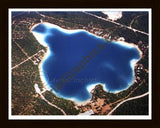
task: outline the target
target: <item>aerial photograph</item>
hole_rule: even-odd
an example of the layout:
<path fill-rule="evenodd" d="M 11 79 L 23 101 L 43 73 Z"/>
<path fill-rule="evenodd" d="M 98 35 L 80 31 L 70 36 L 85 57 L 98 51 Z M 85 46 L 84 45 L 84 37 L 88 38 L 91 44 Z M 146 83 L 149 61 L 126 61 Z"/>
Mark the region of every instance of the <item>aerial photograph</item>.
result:
<path fill-rule="evenodd" d="M 151 80 L 151 9 L 76 9 L 19 9 L 8 9 L 9 21 L 8 25 L 9 29 L 9 83 L 9 99 L 8 103 L 9 119 L 104 119 L 151 119 L 151 87 L 152 89 Z"/>

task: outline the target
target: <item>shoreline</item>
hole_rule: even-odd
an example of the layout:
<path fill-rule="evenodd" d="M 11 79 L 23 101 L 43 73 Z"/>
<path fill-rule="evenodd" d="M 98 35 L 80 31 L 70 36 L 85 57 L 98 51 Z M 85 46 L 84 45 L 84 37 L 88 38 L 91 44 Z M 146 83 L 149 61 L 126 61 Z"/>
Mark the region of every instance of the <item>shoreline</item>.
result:
<path fill-rule="evenodd" d="M 44 60 L 48 58 L 49 54 L 49 47 L 47 47 L 47 52 L 46 52 L 41 60 L 41 61 L 38 66 L 40 77 L 42 82 L 43 86 L 43 88 L 44 88 L 49 91 L 51 90 L 50 86 L 45 85 L 48 83 L 46 82 L 44 77 L 41 77 L 41 76 L 45 75 L 43 73 L 43 69 L 42 68 Z"/>
<path fill-rule="evenodd" d="M 44 41 L 43 43 L 43 38 L 45 37 L 42 37 L 41 41 L 37 40 L 36 36 L 39 35 L 37 33 L 32 31 L 34 28 L 40 24 L 42 23 L 38 23 L 34 25 L 30 28 L 30 31 L 33 35 L 37 41 L 39 44 L 40 42 L 40 45 L 44 46 L 46 49 L 46 51 L 43 56 L 40 63 L 39 62 L 38 68 L 40 77 L 43 87 L 44 88 L 49 91 L 51 90 L 50 86 L 47 86 L 47 82 L 46 82 L 44 77 L 42 77 L 43 75 L 43 68 L 42 70 L 43 63 L 48 57 L 50 54 L 49 48 L 45 43 Z"/>
<path fill-rule="evenodd" d="M 138 62 L 142 59 L 143 55 L 142 51 L 139 49 L 138 45 L 137 45 L 133 43 L 129 43 L 125 41 L 117 41 L 117 43 L 120 42 L 121 44 L 121 42 L 132 45 L 133 46 L 138 50 L 140 57 L 140 58 L 135 60 L 133 59 L 130 61 L 131 65 L 130 63 L 131 67 L 133 65 L 132 69 L 133 67 L 133 70 L 134 78 L 132 82 L 131 82 L 127 88 L 120 91 L 116 91 L 118 92 L 114 94 L 117 94 L 121 92 L 126 90 L 134 84 L 136 79 L 135 75 L 135 71 L 134 70 L 137 65 Z M 114 39 L 113 41 L 115 41 Z M 132 62 L 132 60 L 133 60 L 133 61 Z M 134 63 L 135 64 L 133 64 L 133 63 Z"/>
<path fill-rule="evenodd" d="M 85 101 L 78 101 L 73 98 L 66 98 L 62 96 L 63 97 L 58 96 L 56 92 L 52 89 L 51 88 L 45 80 L 45 79 L 46 78 L 42 77 L 43 75 L 42 71 L 43 72 L 42 68 L 44 60 L 49 57 L 50 53 L 49 47 L 48 47 L 44 41 L 40 41 L 36 39 L 42 46 L 43 46 L 47 48 L 47 52 L 44 55 L 41 61 L 38 66 L 41 80 L 44 88 L 47 90 L 52 90 L 52 94 L 53 93 L 58 97 L 73 101 L 74 102 L 76 106 L 83 105 L 85 105 L 91 101 L 91 98 L 90 98 Z M 135 80 L 136 79 L 134 70 L 138 62 L 138 61 L 142 59 L 142 55 L 143 55 L 141 50 L 139 49 L 137 45 L 133 43 L 129 43 L 125 41 L 115 40 L 109 40 L 112 42 L 119 43 L 117 44 L 122 45 L 126 47 L 130 45 L 130 47 L 135 47 L 139 52 L 140 58 L 135 60 L 135 61 L 130 63 L 131 67 L 133 62 L 134 67 L 131 68 L 133 68 L 133 72 L 134 78 L 131 84 L 129 84 L 127 88 L 122 90 L 118 90 L 113 92 L 110 92 L 116 94 L 126 90 L 134 84 Z M 51 24 L 53 27 L 53 25 L 64 32 L 66 32 L 71 31 L 68 33 L 73 33 L 81 31 L 85 31 L 92 35 L 96 36 L 98 38 L 105 39 L 102 37 L 100 37 L 86 30 L 82 29 L 70 30 L 69 28 L 68 30 L 60 27 L 60 26 L 47 22 L 42 22 L 38 23 L 34 25 L 30 28 L 30 31 L 36 38 L 35 34 L 36 32 L 31 31 L 37 26 L 40 24 L 47 23 L 47 24 Z M 107 88 L 106 89 L 105 84 L 101 83 L 97 83 L 90 85 L 86 86 L 86 88 L 89 92 L 92 97 L 91 91 L 96 88 L 94 87 L 99 84 L 102 86 L 104 91 L 109 92 Z M 90 88 L 89 90 L 87 89 Z M 44 84 L 45 83 L 47 84 Z"/>

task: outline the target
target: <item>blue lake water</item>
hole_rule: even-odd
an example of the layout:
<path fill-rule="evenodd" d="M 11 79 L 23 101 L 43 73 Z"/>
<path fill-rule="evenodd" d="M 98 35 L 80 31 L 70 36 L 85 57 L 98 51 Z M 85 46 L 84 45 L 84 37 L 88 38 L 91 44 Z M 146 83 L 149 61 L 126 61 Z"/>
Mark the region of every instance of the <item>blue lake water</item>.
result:
<path fill-rule="evenodd" d="M 114 92 L 126 89 L 130 86 L 134 79 L 134 68 L 131 64 L 131 60 L 136 60 L 140 59 L 140 54 L 138 50 L 135 46 L 124 43 L 124 44 L 116 42 L 108 42 L 103 39 L 96 36 L 86 31 L 82 30 L 72 31 L 63 29 L 57 26 L 47 23 L 42 23 L 33 28 L 31 32 L 39 34 L 39 36 L 35 36 L 39 41 L 43 36 L 43 41 L 44 45 L 49 47 L 49 54 L 42 64 L 43 79 L 47 82 L 47 85 L 51 87 L 56 95 L 65 98 L 69 99 L 73 99 L 78 102 L 79 101 L 85 101 L 91 98 L 91 94 L 89 92 L 89 88 L 94 86 L 98 83 L 104 84 L 106 91 Z"/>

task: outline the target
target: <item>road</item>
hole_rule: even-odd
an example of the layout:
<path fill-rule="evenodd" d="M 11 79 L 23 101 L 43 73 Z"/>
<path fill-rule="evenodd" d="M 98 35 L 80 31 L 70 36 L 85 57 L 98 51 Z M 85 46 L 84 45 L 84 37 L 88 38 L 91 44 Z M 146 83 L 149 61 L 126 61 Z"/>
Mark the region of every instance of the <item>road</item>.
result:
<path fill-rule="evenodd" d="M 38 84 L 35 84 L 34 86 L 36 91 L 41 97 L 42 99 L 50 105 L 56 108 L 57 109 L 59 109 L 65 116 L 66 114 L 63 109 L 60 108 L 56 105 L 49 102 L 42 94 L 38 86 Z"/>
<path fill-rule="evenodd" d="M 45 98 L 41 93 L 39 93 L 42 99 L 48 103 L 50 105 L 58 109 L 65 115 L 66 115 L 66 114 L 63 109 L 60 108 L 54 104 L 51 103 L 46 99 Z"/>
<path fill-rule="evenodd" d="M 141 95 L 129 98 L 121 102 L 113 109 L 111 109 L 113 110 L 109 112 L 108 115 L 111 115 L 119 106 L 128 101 L 130 101 L 136 99 L 141 98 L 149 94 L 149 92 L 147 92 Z"/>
<path fill-rule="evenodd" d="M 144 34 L 148 36 L 149 34 L 145 32 L 135 29 L 129 26 L 124 25 L 111 20 L 104 18 L 101 17 L 93 14 L 92 13 L 84 12 L 83 10 L 83 13 L 93 16 L 99 19 L 107 21 L 115 24 L 122 27 L 127 28 L 135 32 L 138 32 Z"/>
<path fill-rule="evenodd" d="M 33 55 L 29 57 L 25 60 L 11 68 L 13 70 L 15 68 L 16 68 L 30 59 L 36 55 L 40 52 L 44 50 L 42 49 Z M 31 61 L 32 61 L 32 60 L 31 59 Z"/>
<path fill-rule="evenodd" d="M 140 17 L 145 15 L 146 14 L 142 15 L 139 15 L 133 18 L 132 21 L 131 21 L 129 26 L 131 27 L 131 26 L 136 19 Z"/>

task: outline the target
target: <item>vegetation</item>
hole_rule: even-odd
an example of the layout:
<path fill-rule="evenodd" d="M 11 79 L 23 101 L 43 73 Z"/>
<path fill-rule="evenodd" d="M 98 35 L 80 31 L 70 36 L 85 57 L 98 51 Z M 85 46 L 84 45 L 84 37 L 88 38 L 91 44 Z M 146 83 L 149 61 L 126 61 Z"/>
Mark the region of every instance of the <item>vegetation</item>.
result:
<path fill-rule="evenodd" d="M 30 60 L 28 61 L 22 65 L 19 66 L 19 67 L 12 70 L 12 114 L 15 115 L 53 115 L 61 115 L 62 113 L 57 109 L 49 105 L 38 96 L 35 91 L 34 84 L 37 83 L 42 92 L 42 90 L 43 86 L 41 81 L 38 69 L 39 68 L 30 61 Z M 54 99 L 54 103 L 63 108 L 67 112 L 65 113 L 75 115 L 73 114 L 78 114 L 79 111 L 74 108 L 74 103 L 71 101 L 66 100 L 61 98 L 56 97 L 52 92 L 48 91 L 43 95 L 50 101 L 52 101 L 52 99 Z"/>
<path fill-rule="evenodd" d="M 103 86 L 99 85 L 97 85 L 96 88 L 95 88 L 93 93 L 92 94 L 92 98 L 93 102 L 95 100 L 97 100 L 97 98 L 102 98 L 106 100 L 104 101 L 108 104 L 116 101 L 124 97 L 121 95 L 117 95 L 113 93 L 107 92 L 103 90 Z"/>
<path fill-rule="evenodd" d="M 44 94 L 44 96 L 45 96 L 47 100 L 63 109 L 67 115 L 77 115 L 79 112 L 80 111 L 76 109 L 74 103 L 72 101 L 57 97 L 57 96 L 50 91 L 46 91 Z"/>
<path fill-rule="evenodd" d="M 28 38 L 20 39 L 17 40 L 16 38 L 15 40 L 21 47 L 22 49 L 23 47 L 24 51 L 29 55 L 27 56 L 31 56 L 36 53 L 43 48 L 37 41 L 29 31 L 30 30 L 26 30 L 25 32 L 25 36 Z"/>
<path fill-rule="evenodd" d="M 28 58 L 22 53 L 22 52 L 16 44 L 12 41 L 13 42 L 12 45 L 12 50 L 13 48 L 12 53 L 12 67 L 13 67 L 17 64 L 18 64 Z"/>
<path fill-rule="evenodd" d="M 136 18 L 132 25 L 132 27 L 139 30 L 144 31 L 148 33 L 148 28 L 149 22 L 148 18 L 149 20 L 148 13 L 145 14 L 140 16 L 141 17 Z"/>
<path fill-rule="evenodd" d="M 137 99 L 130 101 L 126 102 L 123 104 L 116 110 L 114 112 L 112 115 L 148 115 L 148 96 L 145 96 L 145 97 L 138 99 Z"/>
<path fill-rule="evenodd" d="M 135 28 L 139 30 L 142 30 L 146 32 L 148 32 L 148 12 L 122 12 L 122 16 L 123 14 L 122 18 L 118 19 L 117 22 L 118 22 L 125 25 L 130 26 L 131 22 L 133 24 L 131 25 L 134 29 Z M 133 23 L 132 21 L 133 19 Z"/>

